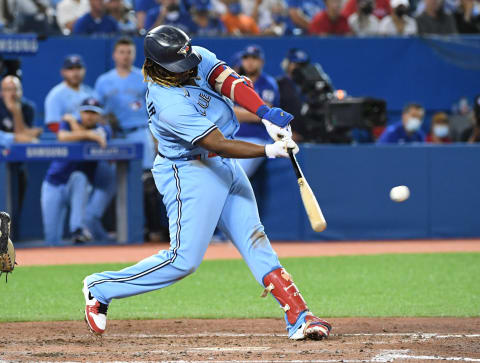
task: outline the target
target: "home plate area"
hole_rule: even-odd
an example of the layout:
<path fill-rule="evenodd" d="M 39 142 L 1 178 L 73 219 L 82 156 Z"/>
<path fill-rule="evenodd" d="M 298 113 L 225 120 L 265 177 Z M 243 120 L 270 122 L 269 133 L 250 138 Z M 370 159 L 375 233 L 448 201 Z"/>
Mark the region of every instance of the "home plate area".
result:
<path fill-rule="evenodd" d="M 474 362 L 480 362 L 480 318 L 331 318 L 334 329 L 329 339 L 322 341 L 289 341 L 285 334 L 283 321 L 279 319 L 230 319 L 208 320 L 193 319 L 177 320 L 155 320 L 109 321 L 108 330 L 102 337 L 96 337 L 88 333 L 83 322 L 74 321 L 56 322 L 1 323 L 2 339 L 0 343 L 0 362 L 23 361 L 82 361 L 143 362 L 147 361 L 198 362 L 335 362 L 339 361 L 348 362 L 414 362 L 444 360 Z"/>

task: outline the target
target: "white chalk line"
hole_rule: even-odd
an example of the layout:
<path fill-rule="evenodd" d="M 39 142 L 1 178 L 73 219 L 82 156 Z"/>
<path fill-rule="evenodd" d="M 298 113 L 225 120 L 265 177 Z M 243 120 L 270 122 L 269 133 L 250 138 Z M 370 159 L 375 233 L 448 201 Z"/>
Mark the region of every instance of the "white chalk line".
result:
<path fill-rule="evenodd" d="M 430 356 L 428 355 L 416 355 L 406 354 L 411 351 L 407 349 L 405 350 L 385 350 L 375 356 L 370 362 L 393 362 L 396 360 L 438 360 L 455 361 L 476 362 L 480 362 L 480 358 L 455 357 Z"/>

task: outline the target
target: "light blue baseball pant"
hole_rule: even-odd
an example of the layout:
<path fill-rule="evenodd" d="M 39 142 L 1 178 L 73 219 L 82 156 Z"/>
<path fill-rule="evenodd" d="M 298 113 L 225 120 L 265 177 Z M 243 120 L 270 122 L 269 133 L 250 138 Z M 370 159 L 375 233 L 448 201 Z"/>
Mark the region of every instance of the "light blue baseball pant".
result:
<path fill-rule="evenodd" d="M 86 279 L 91 294 L 102 303 L 107 304 L 114 298 L 122 298 L 159 289 L 171 285 L 195 271 L 201 262 L 217 225 L 232 241 L 243 257 L 258 282 L 263 286 L 263 277 L 273 270 L 280 267 L 280 263 L 270 244 L 259 218 L 255 197 L 248 179 L 236 160 L 218 157 L 202 160 L 173 162 L 157 156 L 153 170 L 156 185 L 163 198 L 168 213 L 171 244 L 170 249 L 158 253 L 120 271 L 109 271 L 90 275 Z"/>
<path fill-rule="evenodd" d="M 239 159 L 237 160 L 245 172 L 248 178 L 251 178 L 265 160 L 265 157 L 261 157 L 257 158 Z M 256 144 L 263 145 L 268 143 L 268 141 L 264 139 L 252 137 L 248 138 L 244 137 L 239 137 L 235 139 Z"/>
<path fill-rule="evenodd" d="M 95 240 L 102 241 L 108 240 L 108 235 L 103 226 L 101 220 L 106 209 L 114 196 L 116 189 L 116 183 L 115 166 L 105 161 L 100 161 L 97 165 L 93 183 L 84 218 L 84 223 L 87 228 L 92 234 Z"/>
<path fill-rule="evenodd" d="M 54 185 L 46 181 L 43 182 L 41 192 L 41 202 L 45 240 L 48 244 L 53 245 L 58 244 L 62 239 L 65 218 L 68 208 L 70 208 L 70 213 L 69 230 L 72 232 L 79 228 L 84 228 L 83 220 L 89 195 L 89 185 L 88 180 L 85 174 L 81 172 L 73 172 L 66 184 Z"/>
<path fill-rule="evenodd" d="M 145 127 L 141 127 L 134 131 L 129 133 L 125 133 L 125 139 L 132 142 L 142 143 L 144 145 L 143 150 L 143 158 L 142 165 L 144 170 L 148 170 L 152 168 L 153 163 L 155 156 L 155 148 L 153 139 L 149 129 L 146 125 Z"/>

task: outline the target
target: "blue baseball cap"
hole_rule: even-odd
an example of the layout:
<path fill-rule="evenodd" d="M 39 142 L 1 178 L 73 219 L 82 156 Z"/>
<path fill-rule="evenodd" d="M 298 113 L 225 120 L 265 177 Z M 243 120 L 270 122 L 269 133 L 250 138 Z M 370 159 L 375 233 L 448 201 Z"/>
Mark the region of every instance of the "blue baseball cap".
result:
<path fill-rule="evenodd" d="M 85 64 L 83 59 L 80 55 L 74 54 L 73 54 L 65 57 L 62 68 L 66 69 L 71 68 L 78 67 L 85 68 Z"/>
<path fill-rule="evenodd" d="M 211 2 L 210 0 L 194 0 L 191 2 L 191 6 L 198 12 L 205 11 L 210 11 L 212 7 Z"/>
<path fill-rule="evenodd" d="M 258 45 L 248 45 L 244 50 L 242 54 L 242 58 L 249 57 L 249 56 L 259 58 L 259 59 L 264 60 L 264 52 L 262 48 Z"/>
<path fill-rule="evenodd" d="M 99 114 L 103 114 L 103 111 L 102 106 L 98 100 L 92 97 L 85 99 L 81 104 L 79 108 L 79 111 L 88 111 L 95 112 Z"/>
<path fill-rule="evenodd" d="M 310 59 L 308 55 L 305 51 L 295 48 L 291 48 L 293 49 L 289 49 L 289 50 L 286 57 L 288 61 L 289 61 L 293 63 L 307 63 L 311 60 Z"/>

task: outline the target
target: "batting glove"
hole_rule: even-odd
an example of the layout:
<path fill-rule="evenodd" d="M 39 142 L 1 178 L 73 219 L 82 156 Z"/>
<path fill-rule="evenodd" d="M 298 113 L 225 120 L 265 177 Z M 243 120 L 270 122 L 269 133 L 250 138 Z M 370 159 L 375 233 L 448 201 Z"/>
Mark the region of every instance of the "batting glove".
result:
<path fill-rule="evenodd" d="M 274 141 L 278 141 L 289 138 L 291 139 L 292 137 L 292 133 L 290 124 L 283 128 L 280 127 L 276 125 L 265 119 L 262 119 L 262 123 L 264 124 L 267 131 L 270 136 Z"/>
<path fill-rule="evenodd" d="M 298 145 L 290 138 L 288 138 L 283 140 L 277 141 L 274 143 L 265 145 L 265 153 L 268 158 L 273 158 L 282 157 L 287 158 L 289 157 L 287 149 L 292 149 L 293 153 L 297 154 L 299 151 Z"/>
<path fill-rule="evenodd" d="M 274 107 L 270 108 L 265 105 L 261 105 L 255 113 L 263 120 L 264 119 L 280 127 L 281 128 L 285 128 L 293 119 L 293 115 L 279 108 Z"/>

